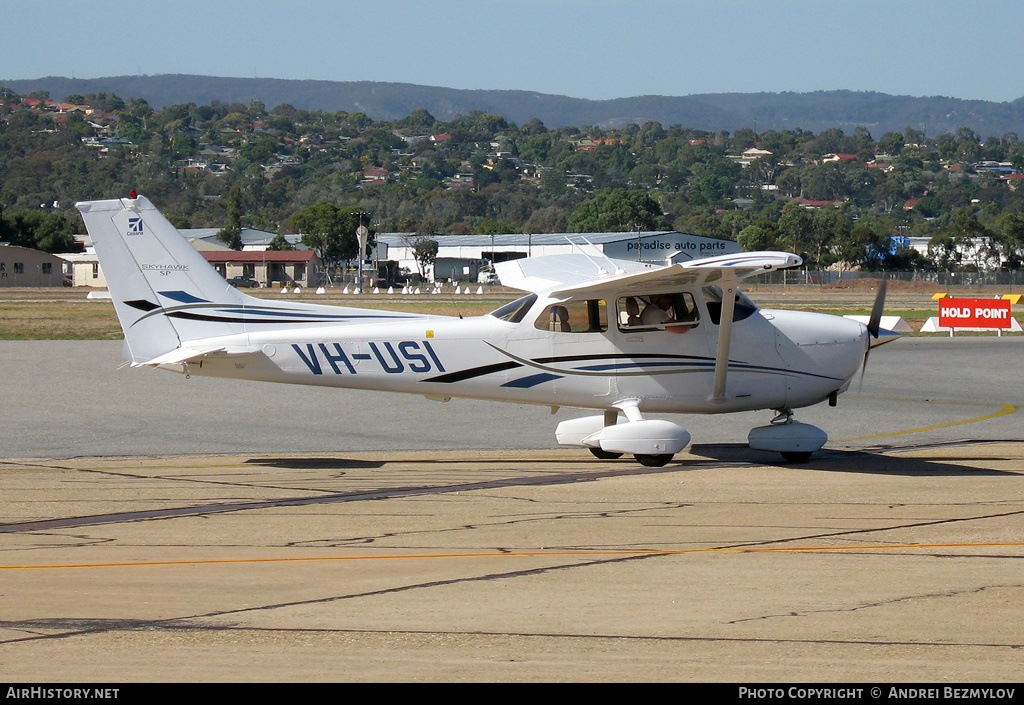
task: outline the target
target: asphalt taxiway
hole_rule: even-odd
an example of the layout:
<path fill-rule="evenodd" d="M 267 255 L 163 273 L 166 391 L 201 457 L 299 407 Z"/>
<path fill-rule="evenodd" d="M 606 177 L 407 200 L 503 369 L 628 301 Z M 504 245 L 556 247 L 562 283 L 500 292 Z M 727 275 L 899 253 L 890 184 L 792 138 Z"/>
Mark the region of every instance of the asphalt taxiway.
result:
<path fill-rule="evenodd" d="M 1024 403 L 1024 338 L 907 338 L 873 353 L 863 385 L 840 397 L 839 406 L 799 410 L 796 418 L 824 427 L 833 440 L 807 464 L 789 465 L 742 442 L 771 413 L 679 418 L 695 442 L 665 468 L 644 468 L 628 460 L 598 461 L 582 451 L 554 447 L 552 428 L 572 412 L 458 401 L 444 405 L 411 397 L 206 380 L 144 370 L 117 370 L 118 343 L 0 342 L 0 366 L 7 381 L 0 442 L 0 678 L 7 682 L 295 681 L 619 681 L 825 682 L 1020 681 L 1024 629 L 1018 614 L 1024 591 L 1024 439 L 1018 410 Z"/>

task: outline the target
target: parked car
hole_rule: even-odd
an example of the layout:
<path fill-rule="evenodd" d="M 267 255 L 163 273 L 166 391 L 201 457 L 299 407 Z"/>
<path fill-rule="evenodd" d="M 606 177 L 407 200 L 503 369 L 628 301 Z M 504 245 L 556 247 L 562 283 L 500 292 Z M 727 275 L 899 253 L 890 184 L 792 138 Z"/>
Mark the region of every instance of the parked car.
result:
<path fill-rule="evenodd" d="M 246 277 L 235 277 L 227 280 L 229 284 L 237 288 L 257 288 L 261 285 L 256 280 Z"/>

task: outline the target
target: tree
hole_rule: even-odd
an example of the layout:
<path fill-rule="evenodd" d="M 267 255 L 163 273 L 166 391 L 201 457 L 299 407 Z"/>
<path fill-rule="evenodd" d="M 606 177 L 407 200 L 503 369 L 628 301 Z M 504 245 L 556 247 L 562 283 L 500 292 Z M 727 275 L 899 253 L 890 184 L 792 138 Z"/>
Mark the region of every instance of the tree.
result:
<path fill-rule="evenodd" d="M 972 257 L 974 268 L 983 269 L 987 263 L 989 253 L 986 247 L 978 244 L 988 242 L 991 233 L 978 217 L 978 213 L 973 206 L 967 206 L 956 210 L 951 214 L 950 223 L 951 227 L 948 231 L 955 253 L 954 259 L 959 265 L 966 256 Z M 948 242 L 945 252 L 949 251 Z"/>
<path fill-rule="evenodd" d="M 780 165 L 780 160 L 778 156 L 774 154 L 769 154 L 758 158 L 751 163 L 751 167 L 755 168 L 763 183 L 772 184 Z"/>
<path fill-rule="evenodd" d="M 435 263 L 439 245 L 436 239 L 431 238 L 424 234 L 418 234 L 407 242 L 411 247 L 417 266 L 421 278 L 426 279 L 426 272 Z"/>
<path fill-rule="evenodd" d="M 82 245 L 74 239 L 74 225 L 69 219 L 58 213 L 42 213 L 36 210 L 25 209 L 14 213 L 11 217 L 2 216 L 0 227 L 0 235 L 12 245 L 54 253 L 79 252 Z"/>
<path fill-rule="evenodd" d="M 267 249 L 271 251 L 292 251 L 296 249 L 294 245 L 286 239 L 284 235 L 279 233 L 268 243 Z"/>
<path fill-rule="evenodd" d="M 840 241 L 837 245 L 837 253 L 840 261 L 853 266 L 857 266 L 874 271 L 882 268 L 881 262 L 891 249 L 891 237 L 886 233 L 882 232 L 871 223 L 857 223 Z"/>
<path fill-rule="evenodd" d="M 291 219 L 293 229 L 302 234 L 301 242 L 315 251 L 325 271 L 334 274 L 342 262 L 348 263 L 358 255 L 358 240 L 356 234 L 363 213 L 359 207 L 342 208 L 325 201 L 320 201 L 299 211 Z"/>
<path fill-rule="evenodd" d="M 0 242 L 5 242 L 9 243 L 13 242 L 16 231 L 12 223 L 8 221 L 4 214 L 4 209 L 2 203 L 0 203 Z"/>
<path fill-rule="evenodd" d="M 838 211 L 830 209 L 814 211 L 812 218 L 813 243 L 812 248 L 813 254 L 817 267 L 824 268 L 834 264 L 836 260 L 835 251 L 837 245 L 851 228 L 850 220 Z"/>
<path fill-rule="evenodd" d="M 500 221 L 491 217 L 484 217 L 477 225 L 474 229 L 473 234 L 480 234 L 484 235 L 514 233 L 519 232 L 519 229 L 506 222 Z"/>
<path fill-rule="evenodd" d="M 941 215 L 943 211 L 942 202 L 934 196 L 929 195 L 919 199 L 918 203 L 914 206 L 914 210 L 920 213 L 924 218 L 935 218 Z"/>
<path fill-rule="evenodd" d="M 1024 268 L 1024 218 L 1015 214 L 1006 214 L 1000 220 L 998 229 L 991 234 L 989 245 L 989 256 L 999 261 L 1001 269 L 1009 271 L 1017 271 Z"/>
<path fill-rule="evenodd" d="M 167 217 L 169 221 L 177 230 L 187 229 L 191 227 L 191 224 L 188 218 L 180 214 L 168 214 Z"/>
<path fill-rule="evenodd" d="M 779 234 L 777 226 L 769 221 L 760 221 L 743 229 L 737 237 L 737 241 L 743 251 L 765 251 L 777 249 L 777 243 Z"/>
<path fill-rule="evenodd" d="M 794 198 L 803 196 L 802 169 L 788 168 L 781 172 L 776 179 L 776 185 L 780 193 Z"/>
<path fill-rule="evenodd" d="M 523 228 L 525 233 L 552 233 L 565 232 L 567 228 L 568 212 L 566 208 L 556 205 L 546 207 L 535 210 L 529 217 Z"/>
<path fill-rule="evenodd" d="M 887 131 L 880 139 L 878 145 L 882 152 L 891 156 L 898 156 L 902 150 L 905 142 L 903 134 L 899 132 L 892 133 Z"/>
<path fill-rule="evenodd" d="M 810 211 L 795 204 L 785 206 L 778 224 L 780 232 L 779 242 L 788 251 L 800 255 L 804 260 L 805 267 L 815 268 L 817 264 L 808 253 L 817 249 L 814 240 L 813 215 Z"/>
<path fill-rule="evenodd" d="M 568 221 L 568 226 L 571 232 L 626 232 L 638 230 L 655 230 L 662 226 L 664 218 L 660 204 L 645 192 L 618 189 L 599 192 L 594 198 L 579 205 L 573 212 Z"/>
<path fill-rule="evenodd" d="M 35 240 L 34 236 L 35 230 L 43 218 L 43 214 L 39 211 L 24 209 L 5 216 L 2 228 L 4 236 L 4 241 L 14 246 L 33 248 Z"/>
<path fill-rule="evenodd" d="M 242 216 L 240 188 L 236 185 L 231 187 L 227 201 L 227 220 L 225 225 L 217 234 L 217 238 L 233 250 L 241 250 L 243 246 L 241 235 L 241 220 Z"/>
<path fill-rule="evenodd" d="M 413 129 L 426 130 L 433 128 L 437 121 L 435 117 L 427 110 L 423 108 L 419 108 L 412 111 L 406 118 L 399 120 L 394 123 L 396 127 Z"/>
<path fill-rule="evenodd" d="M 555 198 L 560 197 L 566 193 L 567 187 L 566 175 L 563 171 L 555 169 L 549 169 L 542 172 L 540 178 L 541 189 L 547 194 Z"/>
<path fill-rule="evenodd" d="M 58 253 L 77 252 L 81 250 L 81 244 L 77 242 L 74 236 L 73 224 L 69 219 L 59 213 L 52 213 L 45 216 L 34 234 L 36 249 L 51 253 Z"/>

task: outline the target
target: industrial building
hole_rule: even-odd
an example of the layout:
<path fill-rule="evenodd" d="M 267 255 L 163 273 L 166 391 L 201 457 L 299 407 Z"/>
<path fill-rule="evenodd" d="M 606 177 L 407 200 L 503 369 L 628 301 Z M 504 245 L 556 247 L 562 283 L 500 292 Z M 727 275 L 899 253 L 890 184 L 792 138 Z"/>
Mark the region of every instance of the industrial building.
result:
<path fill-rule="evenodd" d="M 466 236 L 445 235 L 425 236 L 438 242 L 436 261 L 423 275 L 429 281 L 484 281 L 490 274 L 493 263 L 526 257 L 580 252 L 599 258 L 603 257 L 660 264 L 667 264 L 740 251 L 739 245 L 733 241 L 669 231 L 644 232 L 470 235 Z M 413 254 L 413 247 L 419 235 L 387 233 L 377 235 L 376 259 L 380 262 L 388 260 L 397 261 L 399 268 L 419 274 L 419 266 Z"/>
<path fill-rule="evenodd" d="M 16 246 L 0 245 L 0 287 L 59 287 L 65 284 L 65 260 L 61 257 L 37 250 Z"/>
<path fill-rule="evenodd" d="M 591 256 L 664 264 L 741 251 L 738 244 L 733 241 L 669 231 L 642 232 L 468 235 L 418 235 L 406 233 L 378 233 L 372 255 L 373 270 L 389 261 L 398 263 L 394 270 L 417 274 L 427 281 L 486 282 L 493 277 L 493 263 L 526 257 L 581 252 Z M 263 286 L 274 286 L 280 283 L 309 287 L 324 284 L 317 259 L 310 250 L 274 251 L 264 249 L 274 234 L 248 229 L 242 231 L 244 250 L 230 250 L 216 239 L 216 229 L 181 231 L 227 279 L 241 277 L 253 279 Z M 106 283 L 96 257 L 87 243 L 86 253 L 62 256 L 69 261 L 74 286 L 105 287 Z M 413 246 L 421 236 L 438 242 L 437 259 L 422 272 L 413 254 Z M 285 236 L 297 244 L 298 236 Z"/>

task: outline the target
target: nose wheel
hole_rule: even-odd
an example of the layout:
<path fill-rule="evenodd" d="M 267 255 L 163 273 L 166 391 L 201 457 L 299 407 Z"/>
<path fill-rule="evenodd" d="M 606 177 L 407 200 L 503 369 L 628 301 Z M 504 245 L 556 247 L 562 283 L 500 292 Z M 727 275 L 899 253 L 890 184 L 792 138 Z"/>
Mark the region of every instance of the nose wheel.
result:
<path fill-rule="evenodd" d="M 748 436 L 748 444 L 753 449 L 780 453 L 784 459 L 791 463 L 802 463 L 807 461 L 815 451 L 819 450 L 828 440 L 827 434 L 820 428 L 793 420 L 792 409 L 782 409 L 770 424 L 752 429 Z"/>
<path fill-rule="evenodd" d="M 662 467 L 669 463 L 675 455 L 673 454 L 634 454 L 634 458 L 642 465 L 646 467 Z"/>

